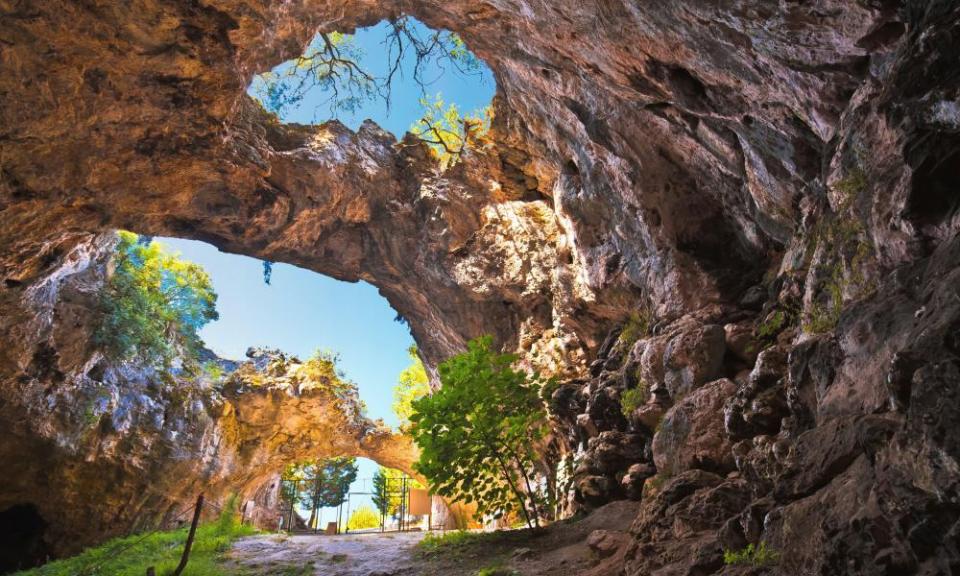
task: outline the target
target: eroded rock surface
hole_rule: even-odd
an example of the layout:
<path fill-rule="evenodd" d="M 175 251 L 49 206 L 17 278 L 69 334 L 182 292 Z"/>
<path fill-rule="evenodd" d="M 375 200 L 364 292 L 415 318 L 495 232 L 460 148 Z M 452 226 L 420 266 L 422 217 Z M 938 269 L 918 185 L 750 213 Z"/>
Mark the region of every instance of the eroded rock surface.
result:
<path fill-rule="evenodd" d="M 242 502 L 255 501 L 244 509 L 248 518 L 267 528 L 276 525 L 279 476 L 288 463 L 331 456 L 363 456 L 409 472 L 417 451 L 409 439 L 362 415 L 355 389 L 307 370 L 303 361 L 274 352 L 251 350 L 247 362 L 236 363 L 209 357 L 206 362 L 220 362 L 230 373 L 218 378 L 186 371 L 146 368 L 130 362 L 117 363 L 100 352 L 93 340 L 96 304 L 115 240 L 114 235 L 93 236 L 69 249 L 60 266 L 25 291 L 17 304 L 29 320 L 23 325 L 4 325 L 4 341 L 18 343 L 33 355 L 24 357 L 8 356 L 2 366 L 3 400 L 0 407 L 6 438 L 0 445 L 0 458 L 11 464 L 3 473 L 0 509 L 30 503 L 47 522 L 43 553 L 66 554 L 111 535 L 183 520 L 197 494 L 203 491 L 213 505 L 223 505 L 228 495 L 237 494 Z M 7 355 L 24 348 L 7 346 Z"/>
<path fill-rule="evenodd" d="M 95 475 L 101 432 L 89 437 L 73 404 L 102 381 L 83 344 L 86 279 L 98 233 L 115 228 L 202 239 L 228 250 L 300 265 L 344 280 L 370 280 L 408 321 L 429 366 L 481 333 L 566 380 L 551 399 L 561 445 L 575 459 L 572 506 L 596 506 L 611 498 L 643 498 L 629 550 L 613 555 L 628 573 L 748 573 L 761 568 L 724 566 L 723 551 L 763 541 L 778 552 L 776 574 L 948 574 L 958 569 L 960 447 L 956 440 L 960 367 L 960 209 L 960 69 L 960 6 L 949 0 L 779 3 L 629 2 L 418 0 L 136 2 L 106 4 L 40 0 L 0 5 L 0 275 L 2 423 L 11 432 L 0 449 L 22 477 Z M 297 54 L 317 30 L 347 30 L 402 13 L 459 33 L 497 77 L 495 148 L 441 174 L 421 144 L 394 139 L 370 123 L 354 134 L 335 122 L 317 127 L 279 126 L 243 92 L 252 75 Z M 199 433 L 137 448 L 175 430 L 167 426 L 104 450 L 125 455 L 109 480 L 101 473 L 92 485 L 117 509 L 144 466 L 191 466 L 211 440 Z M 702 434 L 672 434 L 671 443 L 652 442 L 657 430 L 691 411 L 719 380 L 731 394 L 707 424 L 710 451 L 730 448 L 730 459 L 695 459 L 684 452 Z M 57 510 L 84 510 L 101 534 L 131 527 L 133 516 L 105 525 L 83 492 L 64 499 Z M 167 411 L 169 400 L 109 417 L 121 435 Z M 170 506 L 145 492 L 137 518 L 163 515 Z M 624 415 L 622 393 L 642 386 L 648 401 Z M 138 388 L 136 375 L 118 375 L 111 399 Z M 14 481 L 2 501 L 23 501 L 26 488 Z M 183 422 L 212 420 L 200 403 Z M 677 475 L 654 474 L 656 461 L 673 463 Z M 67 275 L 76 289 L 59 291 Z"/>

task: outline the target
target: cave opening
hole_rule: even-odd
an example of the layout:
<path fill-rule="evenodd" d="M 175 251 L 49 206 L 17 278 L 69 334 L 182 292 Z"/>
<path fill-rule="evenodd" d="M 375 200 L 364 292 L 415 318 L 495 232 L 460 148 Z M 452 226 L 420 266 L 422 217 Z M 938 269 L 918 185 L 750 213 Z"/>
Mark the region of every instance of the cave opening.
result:
<path fill-rule="evenodd" d="M 336 119 L 356 131 L 368 118 L 400 140 L 408 130 L 432 145 L 435 149 L 444 150 L 462 145 L 471 125 L 489 127 L 496 84 L 493 74 L 487 65 L 470 51 L 458 35 L 449 31 L 432 29 L 409 15 L 358 29 L 353 33 L 318 33 L 299 56 L 253 78 L 247 93 L 283 123 L 314 125 Z"/>
<path fill-rule="evenodd" d="M 41 565 L 48 557 L 47 543 L 44 538 L 47 527 L 47 523 L 33 504 L 19 504 L 0 511 L 0 575 Z"/>
<path fill-rule="evenodd" d="M 254 77 L 247 92 L 284 123 L 317 124 L 335 118 L 355 130 L 368 117 L 399 137 L 422 110 L 420 100 L 442 94 L 466 109 L 489 105 L 496 87 L 492 72 L 483 61 L 474 55 L 457 35 L 449 31 L 432 29 L 413 17 L 404 16 L 394 20 L 385 20 L 375 25 L 361 28 L 350 34 L 334 32 L 316 34 L 301 55 Z"/>
<path fill-rule="evenodd" d="M 412 362 L 410 351 L 415 345 L 406 323 L 374 286 L 362 281 L 355 283 L 345 282 L 295 266 L 221 252 L 211 245 L 197 241 L 163 237 L 150 239 L 184 261 L 199 265 L 208 276 L 216 298 L 217 318 L 203 325 L 198 332 L 203 345 L 211 351 L 227 371 L 241 362 L 277 352 L 306 361 L 315 356 L 332 357 L 341 377 L 356 386 L 368 415 L 396 428 L 398 423 L 392 409 L 392 388 L 398 377 Z"/>

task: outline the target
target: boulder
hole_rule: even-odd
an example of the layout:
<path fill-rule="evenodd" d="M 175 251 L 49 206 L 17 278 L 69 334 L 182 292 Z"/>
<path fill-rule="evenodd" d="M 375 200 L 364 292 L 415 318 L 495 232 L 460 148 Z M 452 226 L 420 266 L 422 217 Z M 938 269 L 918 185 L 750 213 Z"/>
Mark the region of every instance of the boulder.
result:
<path fill-rule="evenodd" d="M 724 402 L 735 393 L 736 385 L 728 379 L 720 379 L 705 385 L 686 396 L 667 412 L 653 440 L 653 458 L 659 473 L 670 475 L 693 469 L 701 469 L 724 474 L 736 468 L 732 452 L 732 443 L 724 430 L 723 411 Z"/>
<path fill-rule="evenodd" d="M 663 362 L 664 368 L 664 382 L 671 397 L 676 401 L 703 384 L 720 376 L 726 347 L 724 328 L 718 325 L 707 325 L 685 330 L 671 339 L 664 350 Z"/>

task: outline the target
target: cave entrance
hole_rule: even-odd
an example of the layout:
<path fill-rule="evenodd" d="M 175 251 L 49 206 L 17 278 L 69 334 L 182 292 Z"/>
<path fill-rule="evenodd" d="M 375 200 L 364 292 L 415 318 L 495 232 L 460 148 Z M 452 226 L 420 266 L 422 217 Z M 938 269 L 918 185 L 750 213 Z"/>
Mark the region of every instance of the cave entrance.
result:
<path fill-rule="evenodd" d="M 355 385 L 368 416 L 396 428 L 400 423 L 393 411 L 393 389 L 401 374 L 417 361 L 411 354 L 414 342 L 405 322 L 373 286 L 365 282 L 349 283 L 291 265 L 265 262 L 249 257 L 225 253 L 206 243 L 172 238 L 154 238 L 156 242 L 185 261 L 199 265 L 207 274 L 216 297 L 217 319 L 206 324 L 197 332 L 204 345 L 225 362 L 223 370 L 230 371 L 231 364 L 267 356 L 274 350 L 305 360 L 318 355 L 333 358 L 341 377 Z"/>
<path fill-rule="evenodd" d="M 47 524 L 33 504 L 19 504 L 0 511 L 0 574 L 4 574 L 41 565 L 48 558 L 48 549 L 44 538 Z"/>
<path fill-rule="evenodd" d="M 311 467 L 311 463 L 290 466 L 281 481 L 282 510 L 279 527 L 288 532 L 306 534 L 352 534 L 417 531 L 445 528 L 450 516 L 447 506 L 439 496 L 434 496 L 418 481 L 402 471 L 384 467 L 367 458 L 350 459 L 357 476 L 340 491 L 336 490 L 336 480 L 317 472 L 320 467 Z"/>

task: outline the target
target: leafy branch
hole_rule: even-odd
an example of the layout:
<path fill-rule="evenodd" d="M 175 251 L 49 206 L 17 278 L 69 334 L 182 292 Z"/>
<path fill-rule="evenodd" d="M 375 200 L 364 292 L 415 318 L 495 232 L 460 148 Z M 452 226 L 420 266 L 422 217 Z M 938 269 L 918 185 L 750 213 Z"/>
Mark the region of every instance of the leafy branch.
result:
<path fill-rule="evenodd" d="M 381 98 L 390 109 L 394 80 L 405 73 L 404 63 L 408 55 L 413 54 L 412 78 L 420 88 L 422 96 L 426 96 L 428 86 L 437 81 L 451 67 L 462 75 L 482 75 L 480 61 L 471 53 L 458 35 L 445 31 L 431 31 L 425 34 L 423 26 L 415 26 L 411 17 L 403 16 L 389 23 L 389 30 L 382 44 L 387 61 L 386 72 L 380 75 L 375 74 L 361 64 L 365 55 L 353 36 L 336 32 L 319 33 L 305 53 L 280 72 L 270 72 L 260 75 L 264 85 L 260 88 L 261 101 L 267 110 L 280 115 L 288 107 L 301 103 L 308 93 L 317 88 L 328 94 L 316 107 L 329 105 L 331 114 L 341 110 L 353 112 L 364 102 Z M 438 71 L 435 77 L 427 77 L 432 68 Z"/>

